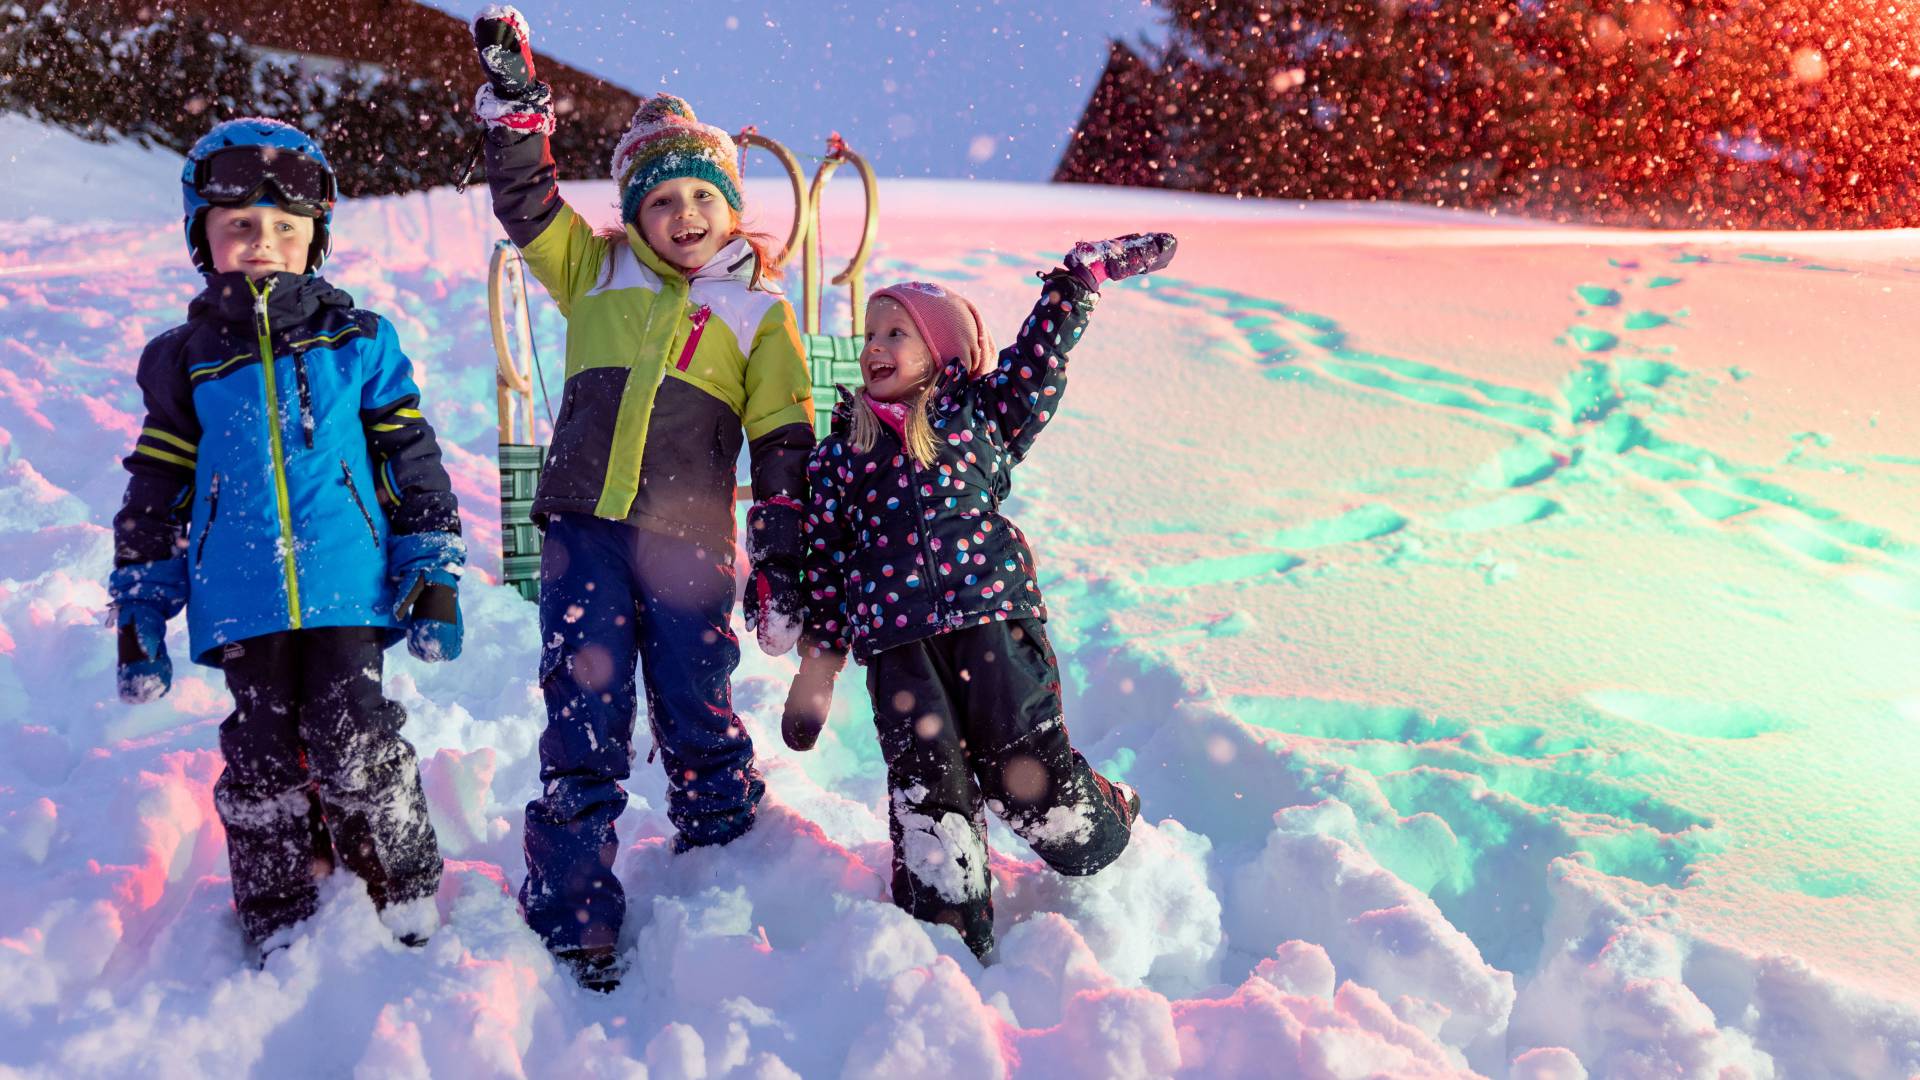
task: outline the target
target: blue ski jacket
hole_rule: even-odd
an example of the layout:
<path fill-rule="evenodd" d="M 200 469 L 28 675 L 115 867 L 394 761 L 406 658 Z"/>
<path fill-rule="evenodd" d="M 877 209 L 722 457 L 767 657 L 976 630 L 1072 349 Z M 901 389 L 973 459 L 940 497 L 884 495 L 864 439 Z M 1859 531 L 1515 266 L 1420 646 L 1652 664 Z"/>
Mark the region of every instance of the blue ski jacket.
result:
<path fill-rule="evenodd" d="M 456 571 L 465 561 L 456 503 L 433 430 L 419 411 L 419 393 L 392 325 L 316 275 L 275 274 L 256 282 L 237 272 L 208 276 L 208 288 L 190 303 L 187 322 L 160 335 L 146 346 L 137 371 L 147 413 L 138 442 L 124 463 L 131 475 L 123 507 L 114 519 L 116 565 L 109 589 L 115 603 L 152 602 L 170 616 L 187 608 L 192 658 L 215 667 L 224 644 L 288 629 L 371 625 L 402 633 L 393 613 L 396 588 L 423 570 Z"/>

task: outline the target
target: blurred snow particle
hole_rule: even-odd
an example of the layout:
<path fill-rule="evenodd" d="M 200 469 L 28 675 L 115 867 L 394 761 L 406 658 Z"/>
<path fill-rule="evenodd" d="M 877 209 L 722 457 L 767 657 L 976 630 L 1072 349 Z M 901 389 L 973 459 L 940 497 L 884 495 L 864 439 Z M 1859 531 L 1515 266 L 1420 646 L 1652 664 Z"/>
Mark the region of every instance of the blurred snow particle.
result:
<path fill-rule="evenodd" d="M 1820 51 L 1810 46 L 1804 46 L 1794 53 L 1791 62 L 1792 74 L 1797 81 L 1804 83 L 1813 83 L 1823 81 L 1827 75 L 1828 65 Z"/>
<path fill-rule="evenodd" d="M 968 145 L 968 159 L 975 163 L 982 163 L 993 157 L 998 141 L 994 135 L 982 134 L 974 137 Z"/>
<path fill-rule="evenodd" d="M 1030 755 L 1016 755 L 1005 764 L 1002 777 L 1004 789 L 1016 801 L 1027 803 L 1037 802 L 1047 794 L 1048 780 L 1045 768 Z"/>
<path fill-rule="evenodd" d="M 1206 747 L 1209 758 L 1217 764 L 1226 764 L 1232 761 L 1236 755 L 1236 750 L 1232 742 L 1223 736 L 1216 735 L 1209 739 Z"/>

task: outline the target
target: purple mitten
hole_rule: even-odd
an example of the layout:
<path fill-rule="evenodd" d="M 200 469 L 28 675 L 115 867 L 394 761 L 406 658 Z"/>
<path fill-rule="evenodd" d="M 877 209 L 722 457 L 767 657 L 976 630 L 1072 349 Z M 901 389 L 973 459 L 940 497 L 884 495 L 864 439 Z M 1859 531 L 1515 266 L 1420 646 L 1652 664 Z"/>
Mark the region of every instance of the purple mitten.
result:
<path fill-rule="evenodd" d="M 1066 267 L 1089 288 L 1096 290 L 1105 282 L 1160 270 L 1171 263 L 1177 248 L 1177 239 L 1169 232 L 1129 234 L 1108 240 L 1076 243 L 1065 259 Z"/>

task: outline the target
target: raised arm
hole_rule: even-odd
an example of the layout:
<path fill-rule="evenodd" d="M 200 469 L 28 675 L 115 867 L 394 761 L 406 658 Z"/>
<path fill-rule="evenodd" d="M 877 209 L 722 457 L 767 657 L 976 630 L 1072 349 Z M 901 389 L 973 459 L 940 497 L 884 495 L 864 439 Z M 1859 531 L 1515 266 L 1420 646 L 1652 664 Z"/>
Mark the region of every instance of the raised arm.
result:
<path fill-rule="evenodd" d="M 1099 294 L 1068 270 L 1056 269 L 1043 276 L 1042 294 L 1013 344 L 1000 351 L 997 367 L 978 378 L 976 391 L 989 418 L 1015 462 L 1022 459 L 1057 408 L 1066 384 L 1066 356 L 1081 336 Z"/>
<path fill-rule="evenodd" d="M 523 16 L 512 6 L 490 5 L 472 22 L 475 44 L 487 81 L 476 94 L 474 112 L 485 125 L 484 149 L 494 212 L 512 242 L 524 252 L 530 269 L 566 313 L 576 297 L 592 287 L 605 247 L 594 238 L 592 227 L 568 206 L 560 194 L 550 140 L 555 124 L 550 87 L 536 79 L 528 26 Z"/>
<path fill-rule="evenodd" d="M 1102 283 L 1164 268 L 1172 260 L 1178 243 L 1170 233 L 1146 233 L 1075 245 L 1064 259 L 1065 266 L 1042 275 L 1042 295 L 1013 345 L 1001 351 L 997 368 L 980 377 L 978 393 L 1011 456 L 1017 461 L 1023 459 L 1036 436 L 1056 411 L 1065 387 L 1065 357 L 1081 337 Z"/>

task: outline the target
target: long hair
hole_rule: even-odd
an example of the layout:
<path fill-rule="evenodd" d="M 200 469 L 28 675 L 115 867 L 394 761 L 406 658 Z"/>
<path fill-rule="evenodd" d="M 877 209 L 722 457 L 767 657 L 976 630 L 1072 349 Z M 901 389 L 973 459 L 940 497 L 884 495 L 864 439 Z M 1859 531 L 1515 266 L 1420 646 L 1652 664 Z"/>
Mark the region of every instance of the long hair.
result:
<path fill-rule="evenodd" d="M 784 263 L 790 254 L 772 234 L 749 230 L 740 213 L 729 206 L 730 228 L 726 243 L 743 238 L 755 255 L 755 268 L 749 284 L 749 289 L 761 289 L 763 280 L 780 280 L 784 275 Z M 625 224 L 597 229 L 594 235 L 612 248 L 626 241 Z M 612 258 L 603 259 L 603 278 L 609 279 L 612 271 Z"/>
<path fill-rule="evenodd" d="M 933 466 L 937 455 L 937 442 L 932 432 L 931 411 L 938 376 L 916 396 L 910 408 L 904 426 L 904 445 L 907 453 L 915 463 L 924 468 Z M 857 454 L 870 451 L 878 439 L 884 422 L 877 416 L 863 393 L 856 397 L 852 410 L 852 422 L 849 436 L 851 447 Z"/>

